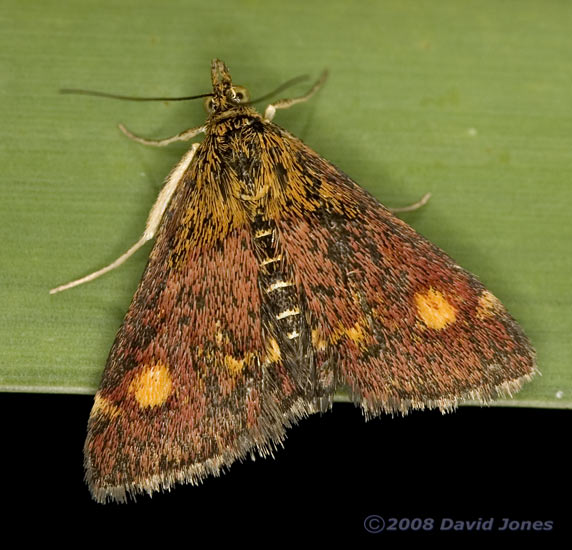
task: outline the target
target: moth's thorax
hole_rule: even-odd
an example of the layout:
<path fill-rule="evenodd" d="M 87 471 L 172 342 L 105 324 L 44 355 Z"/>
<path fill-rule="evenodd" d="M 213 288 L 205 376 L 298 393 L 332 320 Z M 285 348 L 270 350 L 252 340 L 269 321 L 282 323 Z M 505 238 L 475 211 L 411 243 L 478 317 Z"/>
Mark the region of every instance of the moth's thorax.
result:
<path fill-rule="evenodd" d="M 268 125 L 256 111 L 250 107 L 242 106 L 220 115 L 209 118 L 206 127 L 203 153 L 209 160 L 209 166 L 213 170 L 215 185 L 220 186 L 222 196 L 233 196 L 233 204 L 244 213 L 246 219 L 252 220 L 266 202 L 266 188 L 270 182 L 262 176 L 267 172 L 264 168 L 266 151 L 266 135 L 269 130 Z"/>
<path fill-rule="evenodd" d="M 239 105 L 220 112 L 212 113 L 209 117 L 206 124 L 206 133 L 209 133 L 220 136 L 224 135 L 228 133 L 233 133 L 242 128 L 250 126 L 257 121 L 261 123 L 262 119 L 260 114 L 252 108 L 246 105 Z"/>

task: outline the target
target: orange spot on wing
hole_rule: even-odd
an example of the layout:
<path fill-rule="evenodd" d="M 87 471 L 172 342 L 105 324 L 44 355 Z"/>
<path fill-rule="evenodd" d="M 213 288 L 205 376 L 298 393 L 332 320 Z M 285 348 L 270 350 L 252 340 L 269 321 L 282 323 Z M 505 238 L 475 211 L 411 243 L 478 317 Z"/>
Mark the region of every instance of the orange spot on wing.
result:
<path fill-rule="evenodd" d="M 365 320 L 363 318 L 360 322 L 356 322 L 354 326 L 347 329 L 346 332 L 347 337 L 355 343 L 359 345 L 365 344 L 368 338 L 368 333 L 366 328 L 364 325 Z"/>
<path fill-rule="evenodd" d="M 322 351 L 326 349 L 327 342 L 322 334 L 320 329 L 317 328 L 312 330 L 312 345 L 316 351 Z"/>
<path fill-rule="evenodd" d="M 369 329 L 367 321 L 365 318 L 360 318 L 352 327 L 346 327 L 341 324 L 336 328 L 330 337 L 330 342 L 335 345 L 340 339 L 344 337 L 350 340 L 362 348 L 366 348 L 371 337 L 368 330 Z"/>
<path fill-rule="evenodd" d="M 238 359 L 230 355 L 225 355 L 224 359 L 224 363 L 232 375 L 236 375 L 241 373 L 247 364 L 248 365 L 250 363 L 254 356 L 252 353 L 247 353 L 244 358 Z"/>
<path fill-rule="evenodd" d="M 440 330 L 456 321 L 456 309 L 445 297 L 441 292 L 430 287 L 426 292 L 419 292 L 414 295 L 414 299 L 417 310 L 417 315 L 425 324 L 428 328 Z"/>
<path fill-rule="evenodd" d="M 281 360 L 281 352 L 278 343 L 274 338 L 270 338 L 267 344 L 266 351 L 266 360 L 270 363 L 275 363 Z"/>
<path fill-rule="evenodd" d="M 130 384 L 129 389 L 138 403 L 142 408 L 158 406 L 164 404 L 171 392 L 172 386 L 172 382 L 168 367 L 160 362 L 143 367 Z"/>
<path fill-rule="evenodd" d="M 479 298 L 476 313 L 477 317 L 481 319 L 494 315 L 502 307 L 499 300 L 489 291 L 485 289 Z"/>
<path fill-rule="evenodd" d="M 94 399 L 94 403 L 91 411 L 90 416 L 94 416 L 97 414 L 101 414 L 109 418 L 113 418 L 117 416 L 121 413 L 121 409 L 115 405 L 109 402 L 106 398 L 102 397 L 100 392 L 97 392 Z"/>

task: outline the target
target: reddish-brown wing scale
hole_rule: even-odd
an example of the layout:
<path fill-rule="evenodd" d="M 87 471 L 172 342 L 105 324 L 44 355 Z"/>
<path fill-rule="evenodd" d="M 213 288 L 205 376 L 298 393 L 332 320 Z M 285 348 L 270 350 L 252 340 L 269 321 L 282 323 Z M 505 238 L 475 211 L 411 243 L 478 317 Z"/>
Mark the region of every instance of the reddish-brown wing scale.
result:
<path fill-rule="evenodd" d="M 523 331 L 498 300 L 473 275 L 459 267 L 452 259 L 397 218 L 345 175 L 297 140 L 291 139 L 284 202 L 291 201 L 292 207 L 284 209 L 278 221 L 281 241 L 295 269 L 297 285 L 307 304 L 307 315 L 311 320 L 313 348 L 316 354 L 316 370 L 320 372 L 322 364 L 337 364 L 337 378 L 348 386 L 353 399 L 369 415 L 428 407 L 451 409 L 462 399 L 476 399 L 484 402 L 516 391 L 535 371 L 535 354 Z"/>
<path fill-rule="evenodd" d="M 344 385 L 367 415 L 428 407 L 451 408 L 460 400 L 473 397 L 484 401 L 516 390 L 535 372 L 534 353 L 525 335 L 497 299 L 472 276 L 304 144 L 245 105 L 229 101 L 230 78 L 221 62 L 213 63 L 213 111 L 207 122 L 206 136 L 166 210 L 145 273 L 111 351 L 89 422 L 85 451 L 86 478 L 96 501 L 126 500 L 127 495 L 166 489 L 179 482 L 196 483 L 251 453 L 268 454 L 283 441 L 285 429 L 303 415 L 330 408 L 335 390 Z"/>

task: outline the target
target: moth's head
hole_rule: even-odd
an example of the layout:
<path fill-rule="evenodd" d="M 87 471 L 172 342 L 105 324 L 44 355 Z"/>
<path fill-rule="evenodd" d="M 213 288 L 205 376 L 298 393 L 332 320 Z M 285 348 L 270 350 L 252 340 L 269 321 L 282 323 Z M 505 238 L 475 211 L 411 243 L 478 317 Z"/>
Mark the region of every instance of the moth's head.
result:
<path fill-rule="evenodd" d="M 231 77 L 226 65 L 221 60 L 213 59 L 211 69 L 211 74 L 213 90 L 212 96 L 207 97 L 205 101 L 205 107 L 209 113 L 219 113 L 234 108 L 238 105 L 248 103 L 249 99 L 249 94 L 247 89 L 241 86 L 233 85 Z"/>

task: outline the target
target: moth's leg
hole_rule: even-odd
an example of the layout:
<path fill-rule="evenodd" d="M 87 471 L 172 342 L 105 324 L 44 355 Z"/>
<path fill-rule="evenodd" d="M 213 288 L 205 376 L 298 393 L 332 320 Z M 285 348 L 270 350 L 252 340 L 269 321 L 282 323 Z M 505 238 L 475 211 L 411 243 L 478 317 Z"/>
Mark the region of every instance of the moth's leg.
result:
<path fill-rule="evenodd" d="M 165 146 L 177 141 L 187 141 L 195 137 L 200 133 L 205 131 L 205 126 L 196 127 L 184 131 L 172 137 L 159 140 L 153 140 L 140 137 L 129 131 L 123 124 L 119 124 L 118 127 L 127 137 L 141 144 L 160 147 Z"/>
<path fill-rule="evenodd" d="M 169 175 L 159 195 L 148 216 L 145 230 L 139 240 L 128 250 L 113 262 L 105 267 L 82 278 L 73 281 L 50 290 L 50 294 L 54 294 L 93 280 L 114 269 L 123 263 L 148 241 L 153 238 L 160 224 L 161 219 L 172 196 L 189 165 L 196 151 L 200 144 L 195 143 Z"/>
<path fill-rule="evenodd" d="M 388 208 L 392 213 L 396 213 L 409 212 L 414 211 L 424 206 L 429 200 L 431 196 L 431 193 L 426 193 L 420 200 L 410 205 L 402 207 L 394 208 Z"/>
<path fill-rule="evenodd" d="M 264 115 L 264 119 L 268 121 L 272 121 L 277 109 L 286 109 L 296 104 L 304 102 L 311 98 L 321 87 L 327 78 L 329 72 L 324 71 L 320 77 L 312 87 L 305 95 L 294 98 L 285 98 L 267 106 Z"/>

